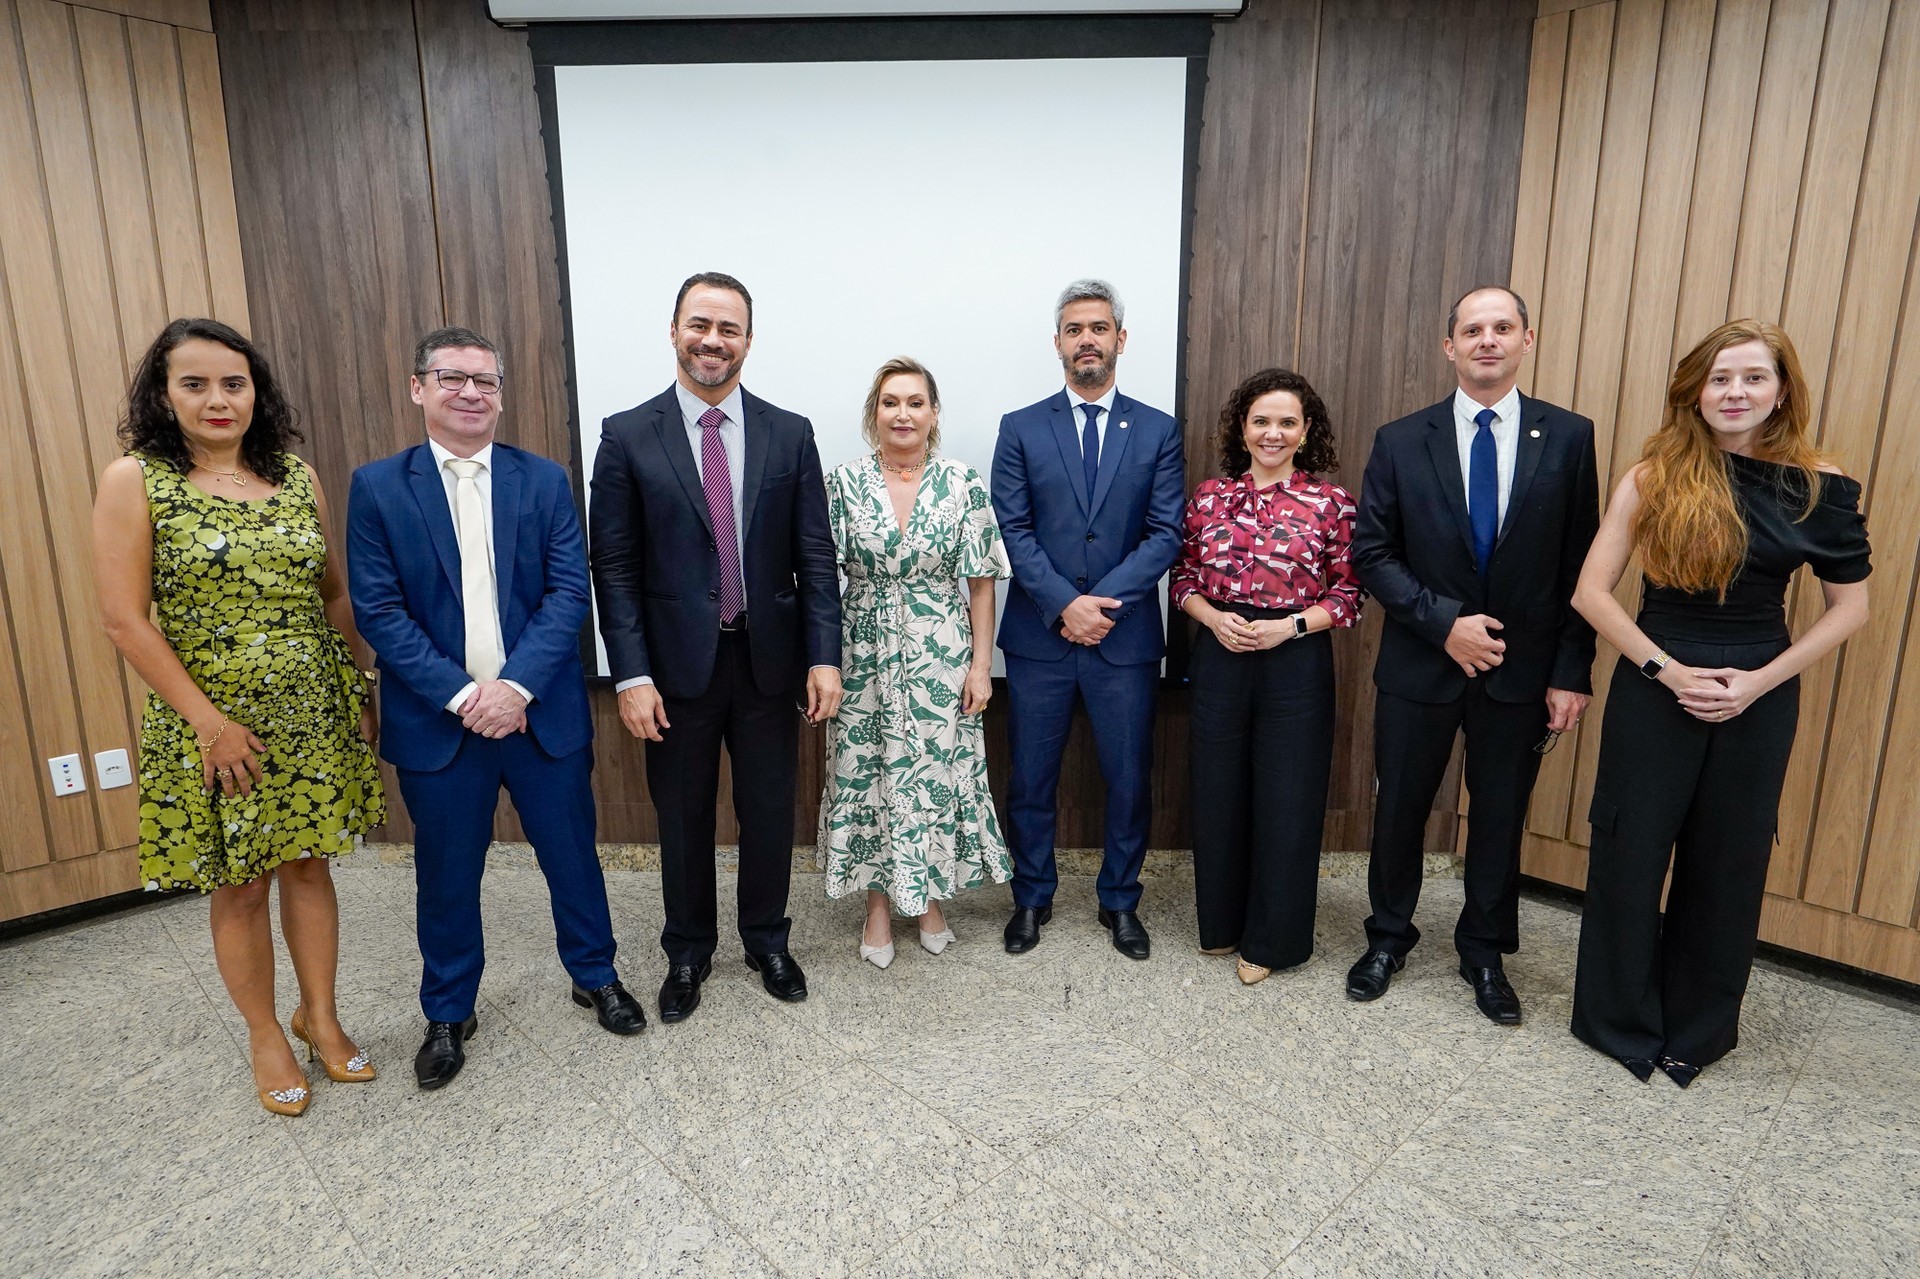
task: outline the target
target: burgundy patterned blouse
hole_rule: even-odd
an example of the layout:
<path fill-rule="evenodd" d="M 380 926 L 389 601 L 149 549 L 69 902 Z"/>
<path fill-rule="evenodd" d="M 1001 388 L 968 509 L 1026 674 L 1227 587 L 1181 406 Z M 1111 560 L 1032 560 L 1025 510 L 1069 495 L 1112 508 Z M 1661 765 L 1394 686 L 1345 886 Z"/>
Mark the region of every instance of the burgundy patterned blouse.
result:
<path fill-rule="evenodd" d="M 1317 603 L 1328 611 L 1336 628 L 1357 625 L 1364 593 L 1352 568 L 1350 550 L 1356 503 L 1342 487 L 1297 469 L 1287 480 L 1257 490 L 1249 473 L 1235 480 L 1210 479 L 1199 485 L 1186 506 L 1182 552 L 1171 573 L 1169 599 L 1176 610 L 1196 591 L 1214 602 L 1299 611 Z"/>

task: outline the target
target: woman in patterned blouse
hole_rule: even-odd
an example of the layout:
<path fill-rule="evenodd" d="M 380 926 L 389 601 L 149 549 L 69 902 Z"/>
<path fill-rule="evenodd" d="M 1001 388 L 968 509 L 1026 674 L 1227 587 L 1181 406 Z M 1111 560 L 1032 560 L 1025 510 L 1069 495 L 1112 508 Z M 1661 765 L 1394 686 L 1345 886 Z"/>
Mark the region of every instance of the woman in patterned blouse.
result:
<path fill-rule="evenodd" d="M 1355 502 L 1345 490 L 1320 476 L 1338 466 L 1330 420 L 1323 401 L 1299 373 L 1268 368 L 1243 380 L 1222 410 L 1218 435 L 1223 477 L 1202 482 L 1185 508 L 1183 552 L 1171 576 L 1170 602 L 1201 624 L 1190 669 L 1192 687 L 1190 755 L 1196 897 L 1201 948 L 1208 954 L 1239 954 L 1238 978 L 1248 985 L 1309 958 L 1312 947 L 1319 857 L 1334 730 L 1334 673 L 1329 630 L 1356 625 L 1363 596 L 1349 558 Z"/>

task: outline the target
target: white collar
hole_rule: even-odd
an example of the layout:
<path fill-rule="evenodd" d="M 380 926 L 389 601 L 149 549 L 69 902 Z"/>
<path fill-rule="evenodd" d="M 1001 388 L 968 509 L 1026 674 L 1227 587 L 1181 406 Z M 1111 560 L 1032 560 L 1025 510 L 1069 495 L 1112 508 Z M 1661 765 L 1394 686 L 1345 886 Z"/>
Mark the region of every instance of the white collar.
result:
<path fill-rule="evenodd" d="M 444 471 L 448 460 L 461 460 L 458 455 L 453 453 L 437 441 L 428 436 L 428 444 L 434 457 L 436 470 Z M 490 474 L 492 468 L 491 461 L 494 443 L 490 441 L 469 459 L 480 463 L 484 471 Z"/>
<path fill-rule="evenodd" d="M 1464 389 L 1457 389 L 1453 398 L 1454 412 L 1457 422 L 1473 423 L 1482 408 L 1491 407 L 1495 414 L 1495 427 L 1509 426 L 1516 423 L 1520 406 L 1520 396 L 1516 385 L 1493 406 L 1482 405 L 1466 393 Z"/>
<path fill-rule="evenodd" d="M 1104 395 L 1094 400 L 1089 400 L 1084 397 L 1069 384 L 1065 388 L 1068 394 L 1070 410 L 1077 412 L 1081 406 L 1089 403 L 1097 405 L 1105 415 L 1111 413 L 1117 394 L 1117 382 L 1110 384 Z"/>
<path fill-rule="evenodd" d="M 684 417 L 690 423 L 694 423 L 710 407 L 718 407 L 729 421 L 744 427 L 743 391 L 739 384 L 717 405 L 710 405 L 691 392 L 676 377 L 674 387 Z"/>

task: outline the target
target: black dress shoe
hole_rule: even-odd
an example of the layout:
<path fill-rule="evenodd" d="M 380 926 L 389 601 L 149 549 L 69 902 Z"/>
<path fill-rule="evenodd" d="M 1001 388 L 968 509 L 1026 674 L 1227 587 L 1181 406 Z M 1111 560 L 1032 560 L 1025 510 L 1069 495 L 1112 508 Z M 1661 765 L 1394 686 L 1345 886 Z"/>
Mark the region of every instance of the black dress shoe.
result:
<path fill-rule="evenodd" d="M 1051 921 L 1052 915 L 1051 905 L 1035 908 L 1016 908 L 1004 930 L 1004 949 L 1011 954 L 1020 954 L 1032 950 L 1039 942 L 1039 927 Z"/>
<path fill-rule="evenodd" d="M 1133 960 L 1147 960 L 1150 955 L 1150 939 L 1144 925 L 1135 912 L 1130 910 L 1112 911 L 1102 908 L 1099 912 L 1099 922 L 1110 931 L 1114 948 Z"/>
<path fill-rule="evenodd" d="M 465 1062 L 464 1042 L 477 1031 L 477 1016 L 469 1016 L 463 1023 L 428 1021 L 425 1038 L 415 1058 L 414 1067 L 418 1086 L 423 1090 L 434 1090 L 444 1086 L 459 1073 Z"/>
<path fill-rule="evenodd" d="M 671 967 L 659 991 L 659 1006 L 662 1022 L 671 1024 L 685 1020 L 700 1004 L 700 985 L 711 973 L 711 960 L 696 965 L 677 965 Z"/>
<path fill-rule="evenodd" d="M 1500 967 L 1472 967 L 1463 959 L 1459 971 L 1463 979 L 1473 986 L 1476 1005 L 1489 1020 L 1501 1025 L 1519 1025 L 1522 1020 L 1521 1006 L 1516 993 Z"/>
<path fill-rule="evenodd" d="M 785 1002 L 800 1002 L 807 998 L 807 988 L 804 973 L 787 950 L 758 956 L 749 954 L 745 957 L 748 968 L 761 972 L 763 985 L 769 994 Z"/>
<path fill-rule="evenodd" d="M 1649 1082 L 1656 1065 L 1654 1059 L 1642 1058 L 1619 1058 L 1620 1063 L 1634 1075 L 1640 1082 L 1645 1083 Z"/>
<path fill-rule="evenodd" d="M 571 988 L 572 1001 L 583 1008 L 590 1007 L 595 1010 L 599 1024 L 610 1032 L 621 1035 L 639 1034 L 644 1028 L 646 1023 L 643 1011 L 636 999 L 617 980 L 589 991 L 574 983 Z"/>
<path fill-rule="evenodd" d="M 1368 949 L 1350 969 L 1347 976 L 1346 993 L 1349 999 L 1364 1002 L 1376 1000 L 1386 992 L 1394 974 L 1404 967 L 1405 959 L 1381 949 Z"/>
<path fill-rule="evenodd" d="M 1703 1068 L 1663 1055 L 1659 1060 L 1659 1066 L 1673 1081 L 1680 1088 L 1687 1089 Z"/>

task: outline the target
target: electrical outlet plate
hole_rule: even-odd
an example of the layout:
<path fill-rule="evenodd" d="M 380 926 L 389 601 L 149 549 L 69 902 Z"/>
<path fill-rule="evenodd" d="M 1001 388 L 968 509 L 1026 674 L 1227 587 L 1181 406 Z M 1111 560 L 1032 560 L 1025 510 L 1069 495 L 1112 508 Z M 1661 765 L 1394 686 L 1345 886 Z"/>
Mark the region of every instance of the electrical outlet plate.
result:
<path fill-rule="evenodd" d="M 104 790 L 130 786 L 134 780 L 127 750 L 122 748 L 94 753 L 95 778 L 99 789 Z"/>
<path fill-rule="evenodd" d="M 68 795 L 83 792 L 87 787 L 80 757 L 77 753 L 49 759 L 48 764 L 53 784 L 55 795 Z"/>

